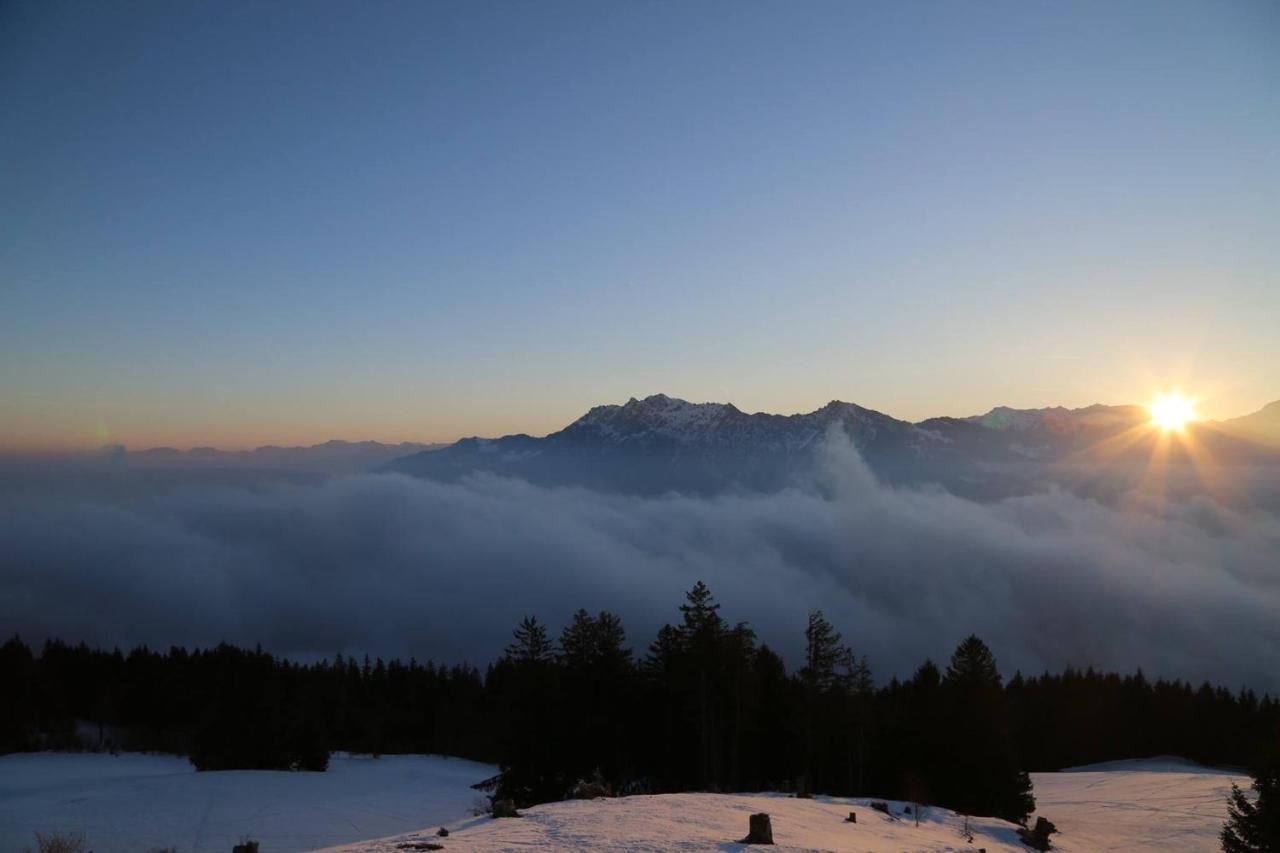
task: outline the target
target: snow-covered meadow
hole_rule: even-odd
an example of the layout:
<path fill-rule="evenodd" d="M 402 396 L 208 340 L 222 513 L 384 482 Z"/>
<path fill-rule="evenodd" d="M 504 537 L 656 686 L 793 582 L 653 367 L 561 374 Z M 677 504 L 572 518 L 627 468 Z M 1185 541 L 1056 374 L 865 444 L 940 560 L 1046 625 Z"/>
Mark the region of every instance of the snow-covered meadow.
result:
<path fill-rule="evenodd" d="M 244 771 L 195 773 L 185 760 L 168 756 L 41 753 L 0 757 L 0 851 L 20 851 L 32 842 L 34 830 L 64 829 L 83 832 L 93 853 L 134 853 L 169 846 L 182 853 L 227 853 L 242 836 L 260 840 L 262 853 L 283 853 L 332 847 L 345 853 L 396 853 L 430 841 L 457 852 L 544 849 L 631 851 L 739 849 L 751 812 L 769 812 L 778 850 L 929 851 L 1023 850 L 1012 824 L 989 818 L 971 819 L 972 843 L 963 837 L 963 818 L 943 809 L 925 809 L 918 828 L 901 803 L 891 803 L 892 818 L 871 810 L 866 799 L 816 797 L 808 801 L 777 794 L 680 794 L 547 804 L 527 809 L 521 819 L 494 820 L 470 814 L 480 797 L 469 785 L 493 775 L 492 766 L 432 756 L 335 756 L 327 774 Z M 1063 773 L 1033 774 L 1039 812 L 1059 826 L 1053 847 L 1063 851 L 1215 851 L 1230 784 L 1248 779 L 1169 758 L 1095 765 Z M 434 834 L 441 824 L 451 830 L 447 839 Z M 851 809 L 859 814 L 857 824 L 844 822 Z"/>
<path fill-rule="evenodd" d="M 149 754 L 39 753 L 0 756 L 0 852 L 11 853 L 33 844 L 33 831 L 61 829 L 84 833 L 88 849 L 96 853 L 140 853 L 155 848 L 175 848 L 180 853 L 227 853 L 242 836 L 260 841 L 262 853 L 310 850 L 458 819 L 483 797 L 468 786 L 497 772 L 490 766 L 460 759 L 431 756 L 333 756 L 328 772 L 226 771 L 197 773 L 185 758 Z"/>

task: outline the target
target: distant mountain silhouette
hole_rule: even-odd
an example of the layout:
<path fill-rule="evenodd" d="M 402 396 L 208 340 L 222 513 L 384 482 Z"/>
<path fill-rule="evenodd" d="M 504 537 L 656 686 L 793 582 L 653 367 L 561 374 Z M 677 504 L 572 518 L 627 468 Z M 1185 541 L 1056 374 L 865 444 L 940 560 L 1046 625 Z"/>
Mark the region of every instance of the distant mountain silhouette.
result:
<path fill-rule="evenodd" d="M 1221 427 L 1229 433 L 1272 445 L 1280 447 L 1280 399 L 1265 406 L 1260 410 L 1251 414 L 1221 422 Z"/>
<path fill-rule="evenodd" d="M 133 466 L 200 467 L 226 467 L 289 471 L 322 474 L 351 473 L 380 467 L 400 457 L 442 447 L 443 446 L 408 442 L 397 444 L 387 444 L 371 441 L 352 442 L 333 440 L 310 446 L 264 446 L 249 450 L 221 450 L 210 447 L 198 447 L 185 451 L 164 447 L 135 451 L 115 450 L 116 454 Z"/>
<path fill-rule="evenodd" d="M 961 418 L 939 417 L 913 424 L 851 403 L 834 401 L 811 413 L 788 415 L 746 413 L 728 403 L 693 403 L 659 394 L 621 404 L 597 406 L 558 432 L 539 438 L 522 434 L 493 439 L 468 438 L 442 449 L 415 453 L 388 464 L 390 470 L 446 481 L 477 472 L 493 472 L 547 485 L 575 485 L 628 493 L 714 493 L 732 489 L 773 490 L 810 483 L 817 473 L 818 450 L 831 429 L 843 430 L 876 474 L 890 483 L 939 482 L 968 492 L 981 491 L 984 472 L 1031 469 L 1067 462 L 1146 462 L 1154 453 L 1173 463 L 1189 460 L 1191 449 L 1225 463 L 1278 460 L 1276 455 L 1248 438 L 1210 423 L 1189 426 L 1185 439 L 1174 439 L 1150 427 L 1145 406 L 1026 409 L 996 408 L 983 415 Z"/>

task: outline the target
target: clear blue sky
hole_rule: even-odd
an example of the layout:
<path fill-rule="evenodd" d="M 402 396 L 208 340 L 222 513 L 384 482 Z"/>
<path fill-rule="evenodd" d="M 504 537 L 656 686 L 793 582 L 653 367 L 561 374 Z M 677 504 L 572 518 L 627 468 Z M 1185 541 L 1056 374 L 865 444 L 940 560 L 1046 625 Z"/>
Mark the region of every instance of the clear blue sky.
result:
<path fill-rule="evenodd" d="M 799 411 L 840 397 L 911 419 L 1012 406 L 1138 401 L 1175 384 L 1198 396 L 1207 415 L 1238 415 L 1280 396 L 1280 5 L 1273 2 L 584 3 L 30 2 L 0 4 L 0 447 L 303 443 L 332 437 L 427 440 L 557 428 L 593 404 L 661 391 L 698 400 L 729 400 L 748 410 Z"/>

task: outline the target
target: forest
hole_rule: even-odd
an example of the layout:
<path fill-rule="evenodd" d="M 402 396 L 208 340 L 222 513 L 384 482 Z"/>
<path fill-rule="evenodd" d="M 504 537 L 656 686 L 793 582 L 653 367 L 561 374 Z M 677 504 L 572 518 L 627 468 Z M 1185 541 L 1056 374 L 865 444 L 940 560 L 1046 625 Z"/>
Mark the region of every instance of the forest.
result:
<path fill-rule="evenodd" d="M 1035 808 L 1029 773 L 1107 760 L 1171 753 L 1210 765 L 1245 767 L 1280 742 L 1280 701 L 1250 691 L 1086 670 L 1002 677 L 990 649 L 975 635 L 963 640 L 943 665 L 925 660 L 909 679 L 876 684 L 869 662 L 850 649 L 821 611 L 813 611 L 804 626 L 805 658 L 793 670 L 744 623 L 727 621 L 710 590 L 700 581 L 643 653 L 634 651 L 616 614 L 577 611 L 557 638 L 533 615 L 519 621 L 503 656 L 482 670 L 470 665 L 344 657 L 304 664 L 224 644 L 208 650 L 101 650 L 50 639 L 35 651 L 16 636 L 0 647 L 0 752 L 51 749 L 155 750 L 186 755 L 198 769 L 267 768 L 324 771 L 331 751 L 446 754 L 499 764 L 492 795 L 528 805 L 591 792 L 778 791 L 884 796 L 1021 821 Z"/>

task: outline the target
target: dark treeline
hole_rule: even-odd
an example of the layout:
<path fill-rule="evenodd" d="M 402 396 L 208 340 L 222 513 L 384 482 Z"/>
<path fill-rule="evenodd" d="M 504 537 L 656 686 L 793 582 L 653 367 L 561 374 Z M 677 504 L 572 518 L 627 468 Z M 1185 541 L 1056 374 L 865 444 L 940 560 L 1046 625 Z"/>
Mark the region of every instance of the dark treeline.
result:
<path fill-rule="evenodd" d="M 1207 764 L 1245 766 L 1280 740 L 1280 702 L 1249 692 L 1085 671 L 1002 680 L 990 651 L 976 636 L 962 641 L 944 667 L 925 661 L 910 679 L 874 687 L 868 662 L 855 656 L 820 611 L 810 615 L 802 665 L 793 671 L 744 624 L 726 622 L 710 592 L 700 582 L 688 593 L 677 623 L 663 627 L 646 651 L 635 654 L 616 615 L 579 611 L 556 639 L 532 616 L 518 624 L 504 656 L 482 673 L 471 666 L 345 658 L 305 665 L 225 645 L 206 651 L 101 651 L 50 640 L 37 656 L 16 637 L 0 648 L 0 751 L 91 746 L 185 753 L 199 769 L 241 768 L 325 769 L 330 750 L 376 753 L 442 753 L 500 764 L 503 770 L 496 795 L 525 804 L 563 798 L 585 783 L 619 792 L 694 790 L 775 790 L 882 796 L 947 806 L 963 812 L 1023 819 L 1034 805 L 1027 773 L 1111 759 L 1175 753 Z"/>

